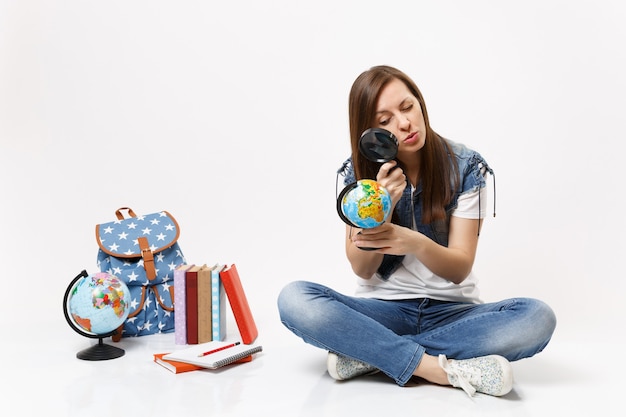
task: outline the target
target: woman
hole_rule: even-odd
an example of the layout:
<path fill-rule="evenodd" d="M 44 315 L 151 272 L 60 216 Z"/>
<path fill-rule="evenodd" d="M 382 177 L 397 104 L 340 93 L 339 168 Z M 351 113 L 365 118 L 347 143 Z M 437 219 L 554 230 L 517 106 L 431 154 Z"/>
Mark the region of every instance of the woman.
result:
<path fill-rule="evenodd" d="M 554 312 L 544 303 L 536 299 L 519 298 L 484 304 L 480 299 L 476 278 L 472 271 L 486 199 L 485 174 L 493 173 L 480 154 L 462 145 L 443 138 L 431 129 L 423 97 L 414 82 L 400 70 L 386 66 L 377 66 L 361 74 L 354 82 L 349 96 L 349 113 L 352 154 L 341 169 L 347 184 L 359 179 L 374 178 L 389 191 L 392 201 L 393 216 L 390 221 L 371 229 L 355 230 L 350 226 L 346 227 L 346 254 L 358 281 L 356 296 L 343 295 L 327 287 L 310 282 L 298 281 L 287 285 L 279 294 L 278 305 L 282 323 L 305 342 L 329 351 L 327 362 L 329 374 L 339 381 L 381 370 L 403 387 L 414 375 L 436 384 L 460 387 L 472 396 L 476 391 L 496 396 L 506 395 L 512 388 L 513 378 L 510 361 L 530 357 L 543 350 L 552 336 L 556 323 Z M 371 127 L 383 128 L 395 135 L 399 142 L 397 160 L 380 164 L 370 162 L 359 153 L 358 142 L 362 132 Z"/>

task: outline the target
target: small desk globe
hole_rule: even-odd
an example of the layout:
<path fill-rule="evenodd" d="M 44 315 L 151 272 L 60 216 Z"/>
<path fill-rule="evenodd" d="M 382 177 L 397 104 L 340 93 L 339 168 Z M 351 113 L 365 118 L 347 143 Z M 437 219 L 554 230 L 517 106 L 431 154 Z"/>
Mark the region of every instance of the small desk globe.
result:
<path fill-rule="evenodd" d="M 359 228 L 366 229 L 377 227 L 385 222 L 389 215 L 391 210 L 391 198 L 387 190 L 376 181 L 368 179 L 363 179 L 349 185 L 340 193 L 337 203 L 337 210 L 340 217 L 346 224 Z"/>
<path fill-rule="evenodd" d="M 78 359 L 91 360 L 103 360 L 116 358 L 124 355 L 125 350 L 102 343 L 102 338 L 114 335 L 128 317 L 130 308 L 130 292 L 125 283 L 115 276 L 105 272 L 101 272 L 91 275 L 83 271 L 68 285 L 65 295 L 63 305 L 65 317 L 69 325 L 78 333 L 86 337 L 99 339 L 99 343 L 77 353 Z"/>

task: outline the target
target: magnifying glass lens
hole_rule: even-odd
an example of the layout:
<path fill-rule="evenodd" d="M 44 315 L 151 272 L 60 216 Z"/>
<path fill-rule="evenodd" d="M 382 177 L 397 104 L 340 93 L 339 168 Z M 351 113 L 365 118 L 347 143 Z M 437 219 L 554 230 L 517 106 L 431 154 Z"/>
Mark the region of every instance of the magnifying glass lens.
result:
<path fill-rule="evenodd" d="M 370 128 L 363 132 L 359 141 L 359 148 L 362 155 L 369 160 L 375 162 L 384 163 L 393 160 L 397 156 L 398 148 L 398 142 L 396 137 L 390 132 L 381 128 Z"/>

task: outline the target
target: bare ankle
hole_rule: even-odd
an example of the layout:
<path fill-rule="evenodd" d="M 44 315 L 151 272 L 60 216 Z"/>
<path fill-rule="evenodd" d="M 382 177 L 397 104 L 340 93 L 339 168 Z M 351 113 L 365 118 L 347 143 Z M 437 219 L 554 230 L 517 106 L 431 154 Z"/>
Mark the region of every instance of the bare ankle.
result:
<path fill-rule="evenodd" d="M 413 373 L 413 375 L 424 379 L 430 382 L 435 383 L 441 385 L 450 385 L 447 374 L 441 367 L 438 362 L 438 357 L 424 354 L 420 363 L 417 367 Z"/>

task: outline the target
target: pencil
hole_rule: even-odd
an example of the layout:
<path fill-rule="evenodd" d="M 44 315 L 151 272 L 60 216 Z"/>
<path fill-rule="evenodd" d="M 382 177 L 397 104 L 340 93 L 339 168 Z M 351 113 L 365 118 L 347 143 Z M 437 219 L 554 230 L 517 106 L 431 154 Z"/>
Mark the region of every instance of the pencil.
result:
<path fill-rule="evenodd" d="M 226 349 L 231 348 L 240 344 L 240 342 L 236 342 L 231 344 L 218 348 L 202 353 L 198 354 L 198 357 L 201 357 L 209 355 Z"/>

